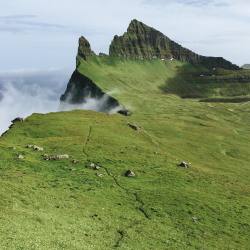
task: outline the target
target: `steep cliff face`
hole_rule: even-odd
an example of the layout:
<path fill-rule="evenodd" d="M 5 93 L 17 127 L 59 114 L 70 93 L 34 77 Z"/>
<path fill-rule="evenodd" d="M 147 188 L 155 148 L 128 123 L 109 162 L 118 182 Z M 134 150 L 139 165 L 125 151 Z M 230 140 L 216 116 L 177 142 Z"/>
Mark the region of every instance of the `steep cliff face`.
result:
<path fill-rule="evenodd" d="M 67 103 L 72 104 L 84 104 L 88 102 L 90 99 L 95 100 L 96 105 L 95 105 L 94 109 L 96 109 L 96 111 L 103 112 L 108 112 L 113 109 L 118 108 L 118 112 L 120 110 L 119 107 L 121 107 L 117 100 L 107 94 L 104 93 L 93 81 L 87 77 L 81 74 L 76 70 L 75 70 L 71 77 L 66 90 L 64 94 L 62 95 L 60 100 Z"/>
<path fill-rule="evenodd" d="M 61 96 L 60 100 L 62 104 L 78 105 L 82 104 L 84 108 L 84 103 L 88 109 L 92 109 L 101 112 L 109 112 L 115 110 L 120 113 L 124 113 L 124 111 L 126 115 L 128 111 L 121 105 L 119 103 L 116 99 L 105 93 L 101 89 L 101 88 L 90 79 L 86 76 L 80 73 L 77 69 L 80 64 L 80 59 L 88 60 L 88 58 L 95 55 L 91 48 L 90 44 L 85 37 L 80 37 L 78 51 L 76 59 L 76 69 L 73 73 L 70 79 L 64 94 Z M 92 102 L 92 108 L 90 106 Z"/>
<path fill-rule="evenodd" d="M 78 56 L 86 60 L 87 60 L 88 57 L 95 55 L 95 54 L 91 49 L 90 43 L 88 41 L 85 37 L 81 36 L 79 39 L 78 54 Z"/>
<path fill-rule="evenodd" d="M 180 45 L 170 39 L 162 33 L 153 28 L 148 26 L 143 23 L 133 19 L 128 28 L 126 33 L 121 36 L 115 36 L 110 46 L 110 56 L 115 56 L 127 58 L 138 59 L 154 59 L 152 58 L 168 59 L 169 60 L 174 59 L 186 62 L 193 64 L 198 64 L 203 65 L 209 68 L 219 67 L 226 69 L 239 69 L 239 67 L 226 60 L 221 57 L 207 57 L 199 55 L 195 53 L 188 49 L 184 48 Z"/>

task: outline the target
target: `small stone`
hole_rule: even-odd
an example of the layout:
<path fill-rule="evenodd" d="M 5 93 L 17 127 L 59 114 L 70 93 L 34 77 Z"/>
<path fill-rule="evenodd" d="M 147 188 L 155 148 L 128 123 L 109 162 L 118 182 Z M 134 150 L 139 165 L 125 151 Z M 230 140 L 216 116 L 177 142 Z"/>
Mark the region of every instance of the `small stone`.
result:
<path fill-rule="evenodd" d="M 79 163 L 79 161 L 74 159 L 73 161 L 72 159 L 72 163 L 75 164 Z"/>
<path fill-rule="evenodd" d="M 135 173 L 133 171 L 129 170 L 128 169 L 125 173 L 125 176 L 128 177 L 135 177 Z"/>
<path fill-rule="evenodd" d="M 141 129 L 138 125 L 130 123 L 127 124 L 127 125 L 134 130 L 137 131 Z"/>
<path fill-rule="evenodd" d="M 122 109 L 117 112 L 118 113 L 122 115 L 127 116 L 133 115 L 132 114 L 132 112 L 126 109 Z"/>
<path fill-rule="evenodd" d="M 184 168 L 190 168 L 191 166 L 191 164 L 187 162 L 183 161 L 177 166 Z"/>
<path fill-rule="evenodd" d="M 195 217 L 192 217 L 193 222 L 197 223 L 198 222 L 198 218 L 194 216 Z"/>
<path fill-rule="evenodd" d="M 43 157 L 43 159 L 48 161 L 51 160 L 59 160 L 68 159 L 69 157 L 70 156 L 66 154 L 62 155 L 50 155 L 44 154 Z"/>
<path fill-rule="evenodd" d="M 19 156 L 18 154 L 18 159 L 22 160 L 23 158 L 24 160 L 24 156 L 20 154 Z"/>
<path fill-rule="evenodd" d="M 96 172 L 96 176 L 101 177 L 103 177 L 103 174 L 97 173 Z"/>
<path fill-rule="evenodd" d="M 90 163 L 89 166 L 91 169 L 95 170 L 99 170 L 101 167 L 98 165 L 94 163 Z"/>
<path fill-rule="evenodd" d="M 36 145 L 33 145 L 29 144 L 25 147 L 30 148 L 36 151 L 43 151 L 44 149 L 43 148 Z"/>
<path fill-rule="evenodd" d="M 90 168 L 94 168 L 95 167 L 95 163 L 90 163 L 89 166 Z"/>
<path fill-rule="evenodd" d="M 45 150 L 41 147 L 34 145 L 33 148 L 35 151 L 42 151 Z"/>

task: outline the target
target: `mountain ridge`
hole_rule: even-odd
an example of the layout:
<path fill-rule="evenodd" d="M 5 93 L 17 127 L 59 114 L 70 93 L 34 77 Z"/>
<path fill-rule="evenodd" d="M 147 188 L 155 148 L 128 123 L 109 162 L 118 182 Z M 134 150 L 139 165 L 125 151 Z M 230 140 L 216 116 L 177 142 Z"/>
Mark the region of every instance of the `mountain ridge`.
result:
<path fill-rule="evenodd" d="M 177 60 L 190 63 L 194 65 L 202 65 L 210 69 L 215 68 L 221 68 L 233 70 L 237 70 L 241 68 L 222 57 L 202 56 L 188 49 L 183 47 L 179 44 L 169 38 L 161 32 L 133 18 L 128 27 L 126 32 L 121 36 L 115 35 L 109 47 L 109 56 L 114 57 L 118 57 L 128 59 L 150 60 L 154 59 L 171 60 Z M 91 50 L 90 44 L 85 37 L 80 37 L 79 41 L 78 56 L 86 60 L 91 56 L 96 54 Z"/>
<path fill-rule="evenodd" d="M 61 102 L 67 102 L 70 104 L 77 104 L 86 103 L 89 97 L 100 100 L 105 95 L 111 98 L 108 102 L 113 105 L 120 103 L 121 107 L 125 107 L 128 105 L 127 100 L 119 100 L 120 96 L 113 94 L 113 88 L 121 90 L 127 85 L 136 84 L 141 81 L 146 82 L 165 94 L 174 94 L 183 98 L 217 98 L 247 96 L 250 92 L 250 75 L 248 71 L 243 69 L 220 57 L 207 57 L 201 56 L 185 48 L 171 40 L 159 31 L 136 20 L 132 20 L 123 36 L 115 36 L 110 46 L 109 55 L 103 54 L 96 55 L 87 39 L 83 36 L 79 38 L 79 45 L 76 60 L 76 69 L 69 81 L 68 86 L 61 98 Z M 131 65 L 139 69 L 136 71 L 132 70 Z M 136 74 L 142 74 L 137 80 Z M 104 94 L 112 92 L 112 96 Z M 109 110 L 108 104 L 104 110 Z M 120 72 L 120 67 L 124 68 Z M 159 73 L 155 75 L 154 71 Z M 107 72 L 103 72 L 104 68 Z"/>

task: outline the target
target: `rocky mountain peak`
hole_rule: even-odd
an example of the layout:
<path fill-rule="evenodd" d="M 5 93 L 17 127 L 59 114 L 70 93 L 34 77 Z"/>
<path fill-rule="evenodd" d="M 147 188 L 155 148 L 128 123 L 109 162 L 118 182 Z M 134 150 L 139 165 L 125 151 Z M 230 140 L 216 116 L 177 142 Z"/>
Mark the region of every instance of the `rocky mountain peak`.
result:
<path fill-rule="evenodd" d="M 127 32 L 139 32 L 139 29 L 147 26 L 143 23 L 135 19 L 133 19 L 130 23 L 128 27 Z"/>
<path fill-rule="evenodd" d="M 199 55 L 195 53 L 190 50 L 183 47 L 169 38 L 159 31 L 135 19 L 131 21 L 126 32 L 121 36 L 115 36 L 110 46 L 110 56 L 116 57 L 120 57 L 134 59 L 144 59 L 149 60 L 157 58 L 167 60 L 172 60 L 174 59 L 193 64 L 197 64 L 212 68 L 239 69 L 239 67 L 226 60 L 221 57 L 207 57 Z"/>
<path fill-rule="evenodd" d="M 91 49 L 90 43 L 88 41 L 85 37 L 81 36 L 79 39 L 78 56 L 84 59 L 85 60 L 87 60 L 88 57 L 94 55 L 94 53 Z"/>

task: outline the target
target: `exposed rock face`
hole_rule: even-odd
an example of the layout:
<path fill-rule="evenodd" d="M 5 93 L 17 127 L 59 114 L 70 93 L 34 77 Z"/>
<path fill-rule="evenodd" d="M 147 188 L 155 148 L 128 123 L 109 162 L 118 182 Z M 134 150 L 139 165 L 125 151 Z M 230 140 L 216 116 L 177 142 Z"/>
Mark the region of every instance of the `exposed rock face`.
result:
<path fill-rule="evenodd" d="M 125 176 L 128 177 L 135 177 L 135 173 L 131 170 L 128 170 L 125 172 Z"/>
<path fill-rule="evenodd" d="M 96 111 L 103 112 L 108 112 L 112 109 L 116 108 L 117 107 L 121 107 L 117 100 L 110 96 L 104 93 L 92 80 L 85 76 L 81 74 L 76 70 L 75 70 L 71 77 L 66 90 L 64 94 L 62 95 L 60 100 L 67 103 L 72 104 L 83 104 L 87 102 L 89 98 L 95 99 L 100 101 L 98 102 L 97 102 L 99 106 L 96 107 Z"/>
<path fill-rule="evenodd" d="M 93 55 L 95 55 L 95 54 L 91 49 L 90 43 L 88 41 L 85 37 L 81 36 L 79 39 L 78 56 L 79 56 L 84 59 L 87 60 L 87 58 Z"/>
<path fill-rule="evenodd" d="M 127 58 L 138 59 L 151 59 L 158 58 L 167 60 L 171 60 L 176 59 L 181 61 L 188 62 L 194 64 L 200 64 L 205 66 L 209 68 L 214 68 L 216 67 L 228 69 L 239 69 L 239 67 L 226 60 L 221 57 L 209 57 L 201 56 L 187 49 L 176 43 L 160 32 L 155 29 L 148 26 L 134 19 L 130 24 L 128 28 L 126 33 L 121 36 L 115 36 L 110 46 L 110 56 L 115 56 Z"/>
<path fill-rule="evenodd" d="M 100 87 L 99 87 L 90 79 L 86 76 L 80 73 L 77 69 L 80 63 L 80 58 L 86 60 L 90 57 L 96 55 L 91 49 L 90 44 L 85 37 L 80 37 L 78 51 L 76 59 L 76 69 L 73 73 L 70 79 L 65 92 L 60 99 L 63 108 L 65 104 L 77 105 L 81 104 L 82 105 L 89 103 L 93 103 L 89 106 L 84 108 L 91 109 L 100 112 L 108 112 L 112 111 L 121 112 L 128 112 L 116 99 L 103 92 Z"/>

